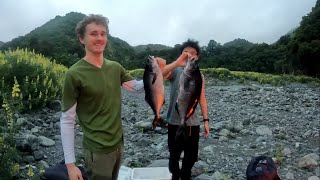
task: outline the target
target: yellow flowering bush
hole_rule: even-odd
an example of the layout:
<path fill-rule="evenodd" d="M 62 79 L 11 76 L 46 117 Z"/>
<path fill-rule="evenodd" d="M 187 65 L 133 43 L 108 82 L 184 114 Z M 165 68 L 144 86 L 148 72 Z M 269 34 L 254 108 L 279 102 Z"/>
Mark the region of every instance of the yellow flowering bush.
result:
<path fill-rule="evenodd" d="M 17 128 L 15 125 L 15 121 L 12 108 L 13 102 L 19 102 L 18 97 L 19 99 L 20 95 L 19 91 L 15 91 L 14 96 L 10 99 L 10 103 L 6 97 L 3 98 L 2 109 L 2 113 L 0 113 L 0 170 L 1 178 L 4 179 L 12 179 L 12 177 L 18 174 L 20 170 L 20 168 L 16 161 L 15 162 L 17 155 L 18 157 L 18 152 L 15 147 L 15 139 L 14 139 Z"/>
<path fill-rule="evenodd" d="M 29 109 L 40 108 L 46 105 L 46 103 L 54 99 L 59 98 L 62 87 L 63 76 L 67 69 L 65 66 L 57 64 L 43 56 L 27 49 L 17 49 L 12 51 L 12 50 L 0 52 L 0 103 L 4 96 L 9 96 L 17 98 L 21 100 L 19 107 L 25 109 L 23 110 Z"/>

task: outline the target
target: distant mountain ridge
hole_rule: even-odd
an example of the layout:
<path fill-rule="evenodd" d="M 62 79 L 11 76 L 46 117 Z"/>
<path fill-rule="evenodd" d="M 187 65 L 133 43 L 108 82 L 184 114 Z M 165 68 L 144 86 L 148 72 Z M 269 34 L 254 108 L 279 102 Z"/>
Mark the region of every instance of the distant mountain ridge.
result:
<path fill-rule="evenodd" d="M 223 45 L 224 47 L 237 46 L 249 47 L 253 45 L 254 45 L 254 44 L 244 39 L 236 38 L 238 39 L 234 39 L 233 41 L 228 42 Z"/>
<path fill-rule="evenodd" d="M 141 45 L 135 46 L 133 47 L 136 53 L 140 53 L 147 50 L 156 51 L 165 50 L 172 49 L 172 47 L 164 45 L 158 44 L 148 44 L 146 45 Z"/>

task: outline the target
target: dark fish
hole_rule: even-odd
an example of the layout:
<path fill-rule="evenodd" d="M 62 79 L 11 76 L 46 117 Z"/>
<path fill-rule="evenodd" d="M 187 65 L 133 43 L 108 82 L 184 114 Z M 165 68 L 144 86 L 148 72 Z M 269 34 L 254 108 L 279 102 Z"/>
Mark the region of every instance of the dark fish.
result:
<path fill-rule="evenodd" d="M 162 73 L 158 64 L 155 58 L 151 56 L 149 56 L 144 71 L 143 78 L 145 94 L 145 100 L 153 110 L 155 117 L 152 123 L 153 127 L 153 129 L 157 126 L 164 127 L 167 125 L 166 124 L 160 116 L 160 112 L 162 107 L 163 106 L 165 101 L 164 94 L 164 83 Z"/>
<path fill-rule="evenodd" d="M 189 59 L 186 66 L 180 76 L 179 83 L 179 89 L 177 101 L 176 105 L 176 109 L 180 117 L 181 121 L 181 123 L 177 131 L 176 138 L 178 140 L 185 140 L 187 136 L 186 123 L 186 122 L 191 115 L 193 115 L 198 104 L 200 99 L 202 86 L 202 77 L 198 64 L 197 60 L 193 59 Z"/>

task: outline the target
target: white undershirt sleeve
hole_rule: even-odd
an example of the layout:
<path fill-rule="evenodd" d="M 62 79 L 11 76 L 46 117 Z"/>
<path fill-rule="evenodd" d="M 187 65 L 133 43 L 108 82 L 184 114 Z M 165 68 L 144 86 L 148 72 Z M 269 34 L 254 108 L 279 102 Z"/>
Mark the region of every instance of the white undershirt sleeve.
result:
<path fill-rule="evenodd" d="M 144 91 L 144 87 L 143 80 L 133 80 L 125 82 L 122 85 L 123 88 L 128 91 L 131 92 L 143 93 Z"/>
<path fill-rule="evenodd" d="M 75 103 L 68 111 L 64 112 L 63 111 L 60 120 L 61 136 L 63 149 L 65 161 L 65 164 L 72 163 L 76 162 L 75 161 L 74 141 L 75 137 L 75 129 L 76 111 L 76 107 L 77 103 Z"/>

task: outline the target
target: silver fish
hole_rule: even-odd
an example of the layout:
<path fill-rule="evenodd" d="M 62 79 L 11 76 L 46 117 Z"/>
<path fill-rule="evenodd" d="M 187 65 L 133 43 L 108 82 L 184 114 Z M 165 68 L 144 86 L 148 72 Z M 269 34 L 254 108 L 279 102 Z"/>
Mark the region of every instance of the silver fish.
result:
<path fill-rule="evenodd" d="M 153 110 L 155 117 L 152 123 L 153 127 L 153 129 L 157 126 L 165 127 L 167 125 L 164 121 L 160 116 L 160 112 L 165 102 L 164 82 L 161 69 L 160 68 L 156 60 L 153 56 L 149 56 L 146 64 L 144 70 L 143 78 L 145 94 L 145 100 Z"/>

